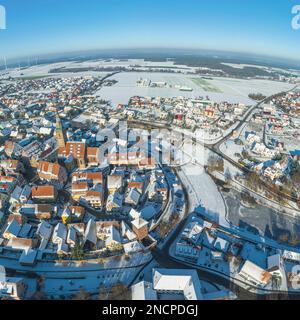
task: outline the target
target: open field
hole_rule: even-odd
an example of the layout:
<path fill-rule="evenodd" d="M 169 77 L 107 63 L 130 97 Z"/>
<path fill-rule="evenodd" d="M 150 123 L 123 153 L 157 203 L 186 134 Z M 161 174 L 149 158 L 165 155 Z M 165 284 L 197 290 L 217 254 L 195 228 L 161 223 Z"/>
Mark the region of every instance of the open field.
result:
<path fill-rule="evenodd" d="M 212 101 L 217 102 L 227 101 L 231 103 L 243 103 L 247 105 L 253 105 L 257 103 L 248 98 L 248 94 L 255 92 L 259 92 L 267 96 L 287 90 L 292 89 L 294 85 L 280 82 L 261 80 L 244 80 L 225 78 L 212 78 L 212 80 L 205 80 L 205 84 L 200 82 L 196 82 L 191 79 L 199 79 L 196 77 L 192 78 L 188 75 L 182 74 L 158 73 L 143 72 L 122 72 L 110 78 L 119 81 L 114 87 L 104 87 L 96 93 L 103 98 L 111 101 L 113 105 L 121 104 L 126 104 L 132 96 L 137 95 L 141 96 L 162 97 L 171 97 L 182 96 L 188 98 L 209 97 Z M 137 87 L 136 82 L 141 78 L 148 79 L 154 82 L 162 81 L 167 83 L 170 87 L 163 88 Z M 176 85 L 189 87 L 194 90 L 191 92 L 184 92 L 175 88 Z"/>
<path fill-rule="evenodd" d="M 50 77 L 50 75 L 33 75 L 31 76 L 22 76 L 14 78 L 17 80 L 37 80 L 45 78 Z"/>
<path fill-rule="evenodd" d="M 214 86 L 208 81 L 202 78 L 191 78 L 194 83 L 205 90 L 205 91 L 210 92 L 222 93 L 222 90 Z"/>
<path fill-rule="evenodd" d="M 126 104 L 133 95 L 160 97 L 171 97 L 182 96 L 188 98 L 209 97 L 212 101 L 217 102 L 227 101 L 231 103 L 243 103 L 247 105 L 253 105 L 256 103 L 247 96 L 251 93 L 261 93 L 267 96 L 291 89 L 294 85 L 285 83 L 266 80 L 249 80 L 230 78 L 214 77 L 210 79 L 205 79 L 199 76 L 193 76 L 189 74 L 178 73 L 150 72 L 146 70 L 139 72 L 122 72 L 110 78 L 119 81 L 115 86 L 103 88 L 96 93 L 102 98 L 111 101 L 113 105 L 121 104 Z M 174 64 L 172 61 L 162 62 L 149 62 L 141 59 L 115 60 L 107 59 L 109 60 L 93 60 L 82 62 L 75 61 L 63 62 L 33 66 L 26 68 L 9 70 L 8 75 L 14 78 L 27 80 L 32 79 L 38 79 L 48 76 L 55 78 L 59 77 L 64 78 L 86 76 L 95 76 L 102 77 L 106 76 L 109 72 L 94 71 L 90 71 L 59 73 L 48 74 L 51 69 L 72 68 L 102 67 L 106 68 L 115 67 L 120 67 L 139 66 L 140 70 L 144 68 L 153 68 L 157 67 L 166 68 L 174 68 Z M 141 78 L 148 79 L 154 82 L 162 81 L 167 83 L 167 88 L 137 87 L 136 82 Z M 193 91 L 181 91 L 175 87 L 177 86 L 193 88 Z M 184 68 L 184 66 L 177 65 L 178 68 Z M 190 72 L 194 71 L 191 67 Z"/>

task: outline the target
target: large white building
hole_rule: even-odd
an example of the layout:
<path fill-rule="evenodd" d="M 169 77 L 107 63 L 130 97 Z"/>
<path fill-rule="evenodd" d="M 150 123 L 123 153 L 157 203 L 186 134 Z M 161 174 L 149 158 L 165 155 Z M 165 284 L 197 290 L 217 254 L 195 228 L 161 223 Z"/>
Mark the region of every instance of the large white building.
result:
<path fill-rule="evenodd" d="M 152 283 L 147 282 L 143 281 L 133 286 L 132 287 L 132 299 L 135 300 L 147 299 L 148 300 L 157 300 L 166 298 L 170 300 L 203 300 L 202 289 L 200 281 L 196 270 L 184 269 L 164 269 L 154 268 L 152 277 L 153 277 Z"/>

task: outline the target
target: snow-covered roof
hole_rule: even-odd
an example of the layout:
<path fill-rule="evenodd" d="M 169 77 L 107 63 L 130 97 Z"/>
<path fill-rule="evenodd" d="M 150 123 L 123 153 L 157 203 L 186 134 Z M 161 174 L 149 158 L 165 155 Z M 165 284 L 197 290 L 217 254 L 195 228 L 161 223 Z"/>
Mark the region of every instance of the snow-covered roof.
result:
<path fill-rule="evenodd" d="M 107 239 L 105 241 L 106 245 L 107 245 L 112 242 L 116 242 L 121 243 L 121 237 L 119 231 L 112 225 L 110 225 L 107 229 L 108 235 Z"/>
<path fill-rule="evenodd" d="M 45 238 L 49 239 L 51 235 L 52 231 L 52 227 L 51 224 L 46 221 L 42 221 L 38 226 L 38 228 L 36 232 L 36 234 L 40 236 L 41 238 Z"/>
<path fill-rule="evenodd" d="M 71 244 L 71 245 L 76 243 L 76 239 L 77 235 L 76 229 L 74 227 L 70 227 L 68 231 L 67 240 L 67 244 Z"/>
<path fill-rule="evenodd" d="M 59 243 L 57 249 L 57 254 L 67 254 L 69 252 L 69 248 L 67 244 L 63 241 Z"/>
<path fill-rule="evenodd" d="M 96 245 L 97 241 L 96 230 L 96 222 L 91 219 L 90 219 L 87 224 L 84 236 L 84 242 L 85 244 L 87 240 L 88 241 Z"/>
<path fill-rule="evenodd" d="M 282 257 L 285 259 L 294 261 L 299 262 L 300 262 L 300 253 L 291 251 L 285 250 L 283 253 Z"/>
<path fill-rule="evenodd" d="M 160 291 L 182 291 L 183 294 L 186 300 L 202 300 L 201 285 L 198 276 L 197 272 L 195 270 L 173 269 L 153 269 L 153 289 Z"/>
<path fill-rule="evenodd" d="M 13 219 L 9 225 L 7 227 L 4 233 L 5 234 L 10 234 L 16 237 L 17 237 L 21 229 L 21 227 L 18 222 L 14 219 Z"/>
<path fill-rule="evenodd" d="M 139 251 L 143 249 L 143 245 L 140 242 L 136 241 L 132 241 L 134 242 L 130 242 L 123 245 L 125 253 L 131 253 Z"/>
<path fill-rule="evenodd" d="M 157 300 L 157 296 L 156 292 L 153 288 L 153 287 L 152 283 L 143 281 L 140 282 L 136 284 L 131 287 L 132 295 L 132 300 Z"/>
<path fill-rule="evenodd" d="M 65 225 L 61 223 L 59 223 L 55 226 L 52 238 L 53 243 L 55 243 L 57 244 L 61 242 L 65 241 L 65 240 L 67 236 L 67 230 Z"/>
<path fill-rule="evenodd" d="M 214 245 L 214 247 L 218 250 L 225 252 L 227 252 L 229 246 L 229 242 L 226 240 L 222 238 L 218 237 L 215 242 Z"/>
<path fill-rule="evenodd" d="M 132 241 L 136 239 L 136 235 L 135 234 L 130 228 L 123 220 L 121 223 L 122 232 L 122 236 L 124 237 L 128 237 L 126 238 L 130 241 Z"/>
<path fill-rule="evenodd" d="M 141 216 L 144 218 L 142 219 L 148 220 L 152 219 L 156 214 L 157 213 L 156 210 L 153 205 L 150 205 L 146 207 L 141 210 Z"/>
<path fill-rule="evenodd" d="M 149 224 L 148 223 L 146 220 L 145 220 L 141 218 L 137 218 L 139 219 L 134 219 L 136 220 L 132 221 L 132 225 L 136 227 L 138 229 L 139 229 Z"/>
<path fill-rule="evenodd" d="M 132 208 L 129 213 L 129 215 L 133 220 L 138 219 L 141 215 L 141 213 L 136 210 Z"/>
<path fill-rule="evenodd" d="M 121 188 L 123 183 L 123 179 L 121 175 L 109 175 L 107 178 L 107 185 L 108 189 L 117 189 Z"/>
<path fill-rule="evenodd" d="M 31 249 L 27 250 L 27 251 L 25 250 L 23 251 L 19 260 L 20 264 L 27 265 L 33 265 L 35 263 L 37 255 L 37 250 Z"/>
<path fill-rule="evenodd" d="M 137 204 L 139 201 L 141 195 L 140 194 L 137 190 L 138 189 L 133 188 L 135 189 L 131 189 L 127 197 L 127 200 L 129 200 L 134 203 Z"/>
<path fill-rule="evenodd" d="M 123 195 L 117 192 L 114 193 L 109 195 L 107 201 L 107 203 L 113 203 L 116 207 L 121 208 L 122 208 L 123 202 Z"/>
<path fill-rule="evenodd" d="M 244 263 L 244 264 L 241 270 L 240 269 L 240 274 L 244 274 L 255 280 L 257 282 L 266 285 L 269 281 L 271 277 L 271 274 L 257 265 L 252 262 L 248 260 Z"/>
<path fill-rule="evenodd" d="M 203 228 L 198 221 L 196 221 L 189 224 L 187 232 L 187 238 L 189 238 L 193 243 L 197 243 L 200 237 L 201 233 L 203 229 Z"/>
<path fill-rule="evenodd" d="M 267 263 L 268 269 L 276 268 L 280 268 L 281 264 L 281 255 L 279 254 L 274 254 L 276 255 L 269 256 L 267 259 Z"/>

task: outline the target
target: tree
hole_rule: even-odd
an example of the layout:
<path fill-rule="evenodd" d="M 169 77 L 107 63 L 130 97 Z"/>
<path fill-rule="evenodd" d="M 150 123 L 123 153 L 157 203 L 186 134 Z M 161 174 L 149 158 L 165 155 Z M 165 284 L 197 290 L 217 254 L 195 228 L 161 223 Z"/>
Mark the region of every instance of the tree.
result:
<path fill-rule="evenodd" d="M 35 293 L 33 294 L 32 299 L 35 300 L 46 300 L 46 296 L 43 290 L 44 290 L 45 282 L 45 278 L 42 276 L 41 276 L 37 278 L 37 288 Z"/>
<path fill-rule="evenodd" d="M 73 248 L 71 252 L 71 256 L 72 260 L 84 260 L 85 256 L 85 255 L 84 251 L 83 246 L 78 243 L 77 243 L 74 248 Z"/>
<path fill-rule="evenodd" d="M 232 180 L 232 176 L 230 171 L 228 167 L 227 169 L 226 167 L 225 176 L 226 183 L 228 183 Z"/>
<path fill-rule="evenodd" d="M 272 275 L 272 280 L 271 278 L 272 284 L 272 288 L 275 290 L 279 290 L 281 286 L 282 282 L 282 280 L 281 276 L 275 273 L 275 274 Z"/>
<path fill-rule="evenodd" d="M 109 292 L 110 291 L 106 288 L 105 287 L 104 285 L 100 285 L 99 290 L 98 300 L 102 300 L 103 301 L 108 300 Z"/>
<path fill-rule="evenodd" d="M 223 173 L 224 171 L 224 159 L 220 158 L 222 157 L 217 157 L 213 155 L 211 155 L 208 160 L 208 164 L 207 167 L 208 171 L 215 172 L 213 171 L 218 171 Z"/>
<path fill-rule="evenodd" d="M 45 278 L 43 276 L 39 276 L 41 277 L 38 277 L 37 282 L 37 289 L 38 291 L 42 291 L 44 288 L 45 282 Z"/>
<path fill-rule="evenodd" d="M 73 296 L 73 300 L 91 300 L 91 297 L 89 293 L 84 290 L 85 289 L 81 287 L 80 291 L 76 294 Z"/>
<path fill-rule="evenodd" d="M 109 300 L 130 300 L 131 298 L 131 292 L 129 288 L 125 285 L 122 283 L 119 282 L 117 283 L 111 287 L 110 293 L 109 296 Z"/>
<path fill-rule="evenodd" d="M 163 221 L 162 221 L 159 226 L 160 238 L 163 239 L 164 239 L 168 232 L 170 228 L 169 224 L 167 222 Z"/>
<path fill-rule="evenodd" d="M 257 190 L 259 189 L 257 188 L 261 185 L 261 181 L 260 178 L 258 174 L 254 172 L 250 172 L 246 177 L 246 185 L 252 189 Z"/>

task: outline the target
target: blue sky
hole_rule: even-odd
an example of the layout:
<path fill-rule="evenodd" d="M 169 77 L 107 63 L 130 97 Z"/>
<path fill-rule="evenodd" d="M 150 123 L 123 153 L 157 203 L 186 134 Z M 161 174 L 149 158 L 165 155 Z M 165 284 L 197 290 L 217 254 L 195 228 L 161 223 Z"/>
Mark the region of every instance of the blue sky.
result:
<path fill-rule="evenodd" d="M 293 30 L 291 26 L 292 15 L 291 10 L 294 5 L 300 4 L 300 0 L 145 0 L 0 0 L 0 5 L 6 6 L 7 18 L 7 30 L 0 30 L 0 56 L 14 57 L 94 49 L 119 48 L 193 48 L 232 51 L 263 54 L 300 60 L 300 31 Z"/>

